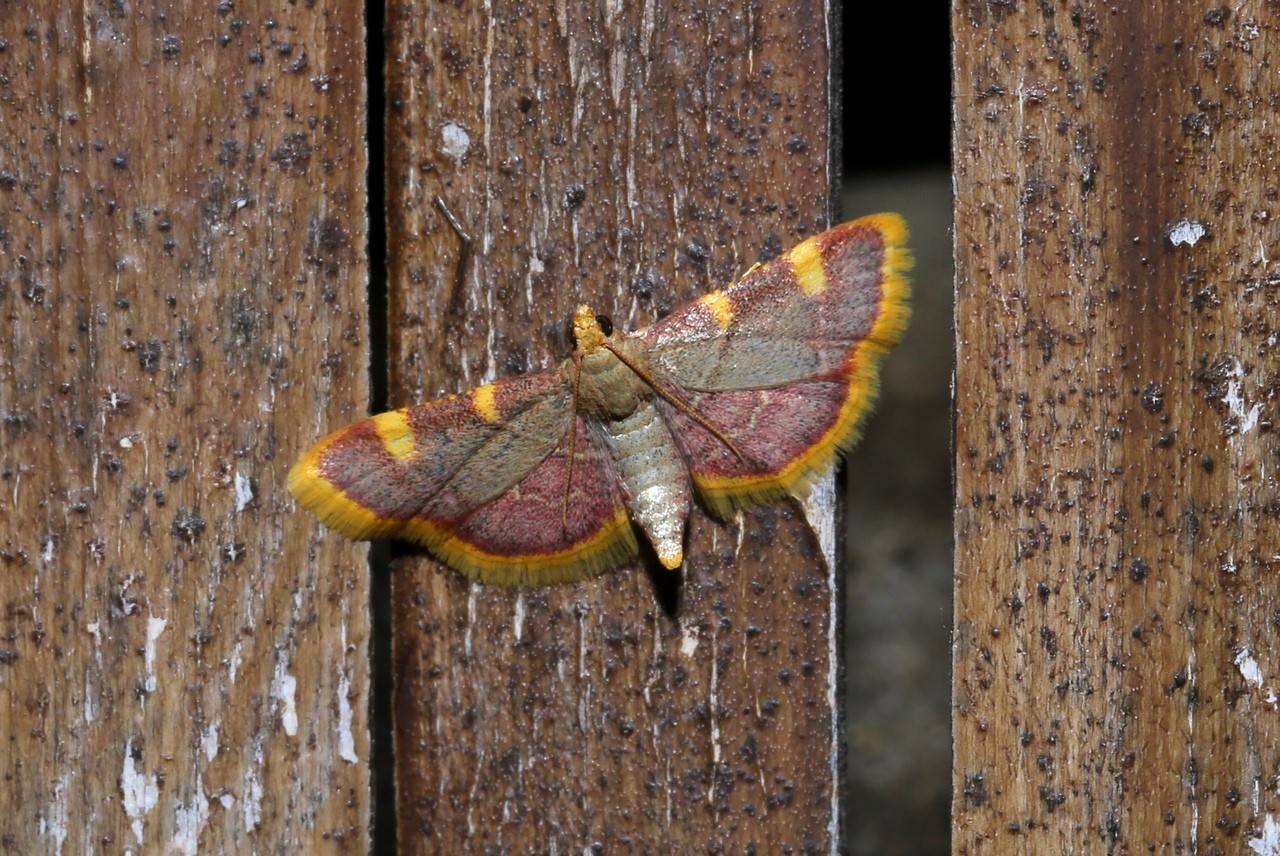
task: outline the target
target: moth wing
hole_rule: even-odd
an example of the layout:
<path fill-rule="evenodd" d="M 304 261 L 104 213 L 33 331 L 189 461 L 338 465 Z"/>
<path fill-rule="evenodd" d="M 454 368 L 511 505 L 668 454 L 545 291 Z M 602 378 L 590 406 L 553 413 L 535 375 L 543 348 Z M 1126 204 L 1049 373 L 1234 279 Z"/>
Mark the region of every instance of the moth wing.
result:
<path fill-rule="evenodd" d="M 507 585 L 567 582 L 586 578 L 627 562 L 638 554 L 637 543 L 613 461 L 595 429 L 585 418 L 574 419 L 573 463 L 570 468 L 570 442 L 567 437 L 513 488 L 473 510 L 432 547 L 452 566 L 483 582 Z"/>
<path fill-rule="evenodd" d="M 830 471 L 838 454 L 852 447 L 877 395 L 880 360 L 901 338 L 909 317 L 909 285 L 905 273 L 911 266 L 905 222 L 895 214 L 879 214 L 844 224 L 803 242 L 784 255 L 756 267 L 731 286 L 706 295 L 639 334 L 657 371 L 690 409 L 734 443 L 736 451 L 681 409 L 665 401 L 660 405 L 685 456 L 701 497 L 713 511 L 725 516 L 733 510 L 804 492 L 815 479 Z"/>
<path fill-rule="evenodd" d="M 572 392 L 559 373 L 548 372 L 512 378 L 425 404 L 380 414 L 331 434 L 306 453 L 289 474 L 289 489 L 301 504 L 333 528 L 354 539 L 389 537 L 422 543 L 454 568 L 482 581 L 509 584 L 575 579 L 603 570 L 635 552 L 635 542 L 609 458 L 589 427 L 572 413 Z M 570 426 L 576 434 L 572 484 L 567 483 Z"/>
<path fill-rule="evenodd" d="M 898 215 L 881 213 L 850 222 L 808 239 L 780 257 L 754 267 L 732 285 L 699 298 L 638 334 L 665 375 L 684 389 L 712 391 L 768 388 L 833 373 L 846 365 L 857 350 L 878 351 L 880 356 L 899 342 L 909 316 L 909 288 L 904 274 L 912 265 L 906 246 L 906 225 Z"/>

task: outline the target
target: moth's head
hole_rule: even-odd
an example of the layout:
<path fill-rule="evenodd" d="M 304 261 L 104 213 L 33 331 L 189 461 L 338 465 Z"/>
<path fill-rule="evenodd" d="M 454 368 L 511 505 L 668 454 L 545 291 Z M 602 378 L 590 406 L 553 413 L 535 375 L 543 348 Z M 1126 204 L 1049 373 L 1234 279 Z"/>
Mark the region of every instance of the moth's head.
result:
<path fill-rule="evenodd" d="M 595 314 L 591 307 L 584 304 L 579 306 L 575 313 L 573 323 L 573 335 L 578 348 L 587 355 L 595 352 L 603 348 L 606 338 L 613 334 L 613 326 L 611 320 L 606 316 Z"/>

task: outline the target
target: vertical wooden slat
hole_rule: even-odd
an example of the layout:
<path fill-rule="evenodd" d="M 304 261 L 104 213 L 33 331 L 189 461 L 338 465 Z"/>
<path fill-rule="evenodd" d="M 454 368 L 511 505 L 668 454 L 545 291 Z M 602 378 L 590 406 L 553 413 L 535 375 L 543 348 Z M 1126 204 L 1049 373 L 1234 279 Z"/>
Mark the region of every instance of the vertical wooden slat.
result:
<path fill-rule="evenodd" d="M 237 3 L 6 4 L 0 22 L 0 304 L 7 334 L 0 338 L 0 799 L 3 848 L 25 853 L 363 851 L 369 814 L 366 721 L 367 574 L 364 549 L 319 534 L 313 520 L 293 514 L 283 478 L 296 454 L 324 427 L 362 415 L 366 399 L 364 51 L 360 4 Z"/>
<path fill-rule="evenodd" d="M 566 322 L 575 304 L 586 301 L 624 327 L 637 328 L 827 225 L 829 189 L 828 12 L 820 3 L 393 4 L 388 13 L 388 210 L 391 257 L 392 404 L 407 404 L 515 373 L 549 367 L 571 351 Z M 579 585 L 519 591 L 474 586 L 418 555 L 400 561 L 395 574 L 398 798 L 401 843 L 407 852 L 580 852 L 595 841 L 632 852 L 837 848 L 834 577 L 797 505 L 781 504 L 723 527 L 694 515 L 683 582 L 634 566 Z M 464 291 L 453 289 L 459 240 L 433 206 L 439 192 L 478 238 Z"/>
<path fill-rule="evenodd" d="M 1276 626 L 1280 589 L 1280 495 L 1277 489 L 1278 291 L 1274 106 L 1280 94 L 1280 39 L 1271 10 L 1240 4 L 1009 5 L 959 1 L 954 5 L 958 298 L 955 853 L 1271 853 L 1277 849 L 1280 657 Z"/>

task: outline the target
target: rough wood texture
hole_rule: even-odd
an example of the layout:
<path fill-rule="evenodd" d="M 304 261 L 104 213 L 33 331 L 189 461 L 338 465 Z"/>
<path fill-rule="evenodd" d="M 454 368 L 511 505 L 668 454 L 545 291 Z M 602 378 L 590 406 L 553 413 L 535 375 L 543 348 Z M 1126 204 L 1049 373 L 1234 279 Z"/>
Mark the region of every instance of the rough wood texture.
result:
<path fill-rule="evenodd" d="M 300 5 L 237 0 L 234 4 L 6 4 L 0 20 L 0 305 L 7 334 L 0 338 L 0 788 L 0 849 L 24 853 L 291 853 L 365 849 L 369 808 L 366 723 L 366 550 L 320 534 L 312 519 L 293 514 L 283 479 L 295 456 L 321 429 L 362 415 L 366 403 L 363 24 L 359 4 Z"/>
<path fill-rule="evenodd" d="M 958 299 L 955 764 L 955 853 L 1275 853 L 1280 846 L 1277 605 L 1280 601 L 1280 498 L 1277 490 L 1278 286 L 1274 106 L 1280 95 L 1280 33 L 1270 10 L 1189 3 L 1079 5 L 955 3 Z"/>
<path fill-rule="evenodd" d="M 829 47 L 820 3 L 634 4 L 551 3 L 425 4 L 393 4 L 388 13 L 388 208 L 391 254 L 392 404 L 410 403 L 520 371 L 548 367 L 571 351 L 566 321 L 577 302 L 588 302 L 626 328 L 637 328 L 825 226 L 829 192 Z M 834 580 L 797 505 L 781 504 L 724 527 L 695 514 L 678 604 L 670 599 L 671 583 L 634 566 L 579 585 L 523 591 L 481 588 L 417 555 L 399 561 L 395 576 L 399 839 L 405 852 L 580 852 L 597 841 L 632 852 L 833 850 L 837 847 Z M 477 252 L 462 290 L 453 288 L 460 241 L 433 205 L 438 192 L 474 232 Z"/>

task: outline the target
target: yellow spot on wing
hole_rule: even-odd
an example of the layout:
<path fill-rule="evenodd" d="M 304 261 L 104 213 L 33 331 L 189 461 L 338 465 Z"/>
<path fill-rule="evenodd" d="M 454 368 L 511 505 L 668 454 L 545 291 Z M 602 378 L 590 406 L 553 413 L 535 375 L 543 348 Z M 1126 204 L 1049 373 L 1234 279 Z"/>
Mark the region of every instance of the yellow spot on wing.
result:
<path fill-rule="evenodd" d="M 486 422 L 493 424 L 502 421 L 501 415 L 498 410 L 495 399 L 495 387 L 492 383 L 474 389 L 471 393 L 473 406 L 478 416 Z"/>
<path fill-rule="evenodd" d="M 828 285 L 824 269 L 821 249 L 816 238 L 811 238 L 791 250 L 787 255 L 792 264 L 795 277 L 802 291 L 809 296 L 814 296 L 825 290 Z"/>
<path fill-rule="evenodd" d="M 389 454 L 398 460 L 405 460 L 412 457 L 416 447 L 414 433 L 407 420 L 406 410 L 397 410 L 376 415 L 372 419 L 378 437 Z"/>
<path fill-rule="evenodd" d="M 727 331 L 733 322 L 734 314 L 730 298 L 722 291 L 714 291 L 702 297 L 698 301 L 708 308 L 721 331 Z"/>

